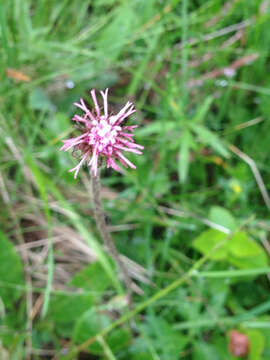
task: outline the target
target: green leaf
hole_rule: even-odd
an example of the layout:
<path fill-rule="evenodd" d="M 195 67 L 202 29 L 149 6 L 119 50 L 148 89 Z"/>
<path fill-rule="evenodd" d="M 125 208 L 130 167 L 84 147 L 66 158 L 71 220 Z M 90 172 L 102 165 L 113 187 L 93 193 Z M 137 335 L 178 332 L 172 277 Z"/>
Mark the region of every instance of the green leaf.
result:
<path fill-rule="evenodd" d="M 94 291 L 99 296 L 111 285 L 111 281 L 107 274 L 99 262 L 96 262 L 89 265 L 78 272 L 73 278 L 70 282 L 70 285 L 73 286 Z"/>
<path fill-rule="evenodd" d="M 192 129 L 199 137 L 203 143 L 209 145 L 221 155 L 225 157 L 229 157 L 229 153 L 225 146 L 223 144 L 219 137 L 209 130 L 203 126 L 196 123 L 190 123 L 190 126 Z"/>
<path fill-rule="evenodd" d="M 20 296 L 20 292 L 12 287 L 5 287 L 5 283 L 9 284 L 20 285 L 24 284 L 23 271 L 23 266 L 21 260 L 19 256 L 15 250 L 13 245 L 6 236 L 3 232 L 0 232 L 0 278 L 1 282 L 0 289 L 0 296 L 4 304 L 5 308 L 11 308 L 13 304 Z M 7 270 L 10 269 L 11 271 Z"/>
<path fill-rule="evenodd" d="M 263 250 L 260 245 L 259 245 L 254 241 L 244 232 L 240 231 L 235 234 L 231 239 L 229 248 L 232 255 L 242 258 L 242 257 L 246 257 L 255 256 L 260 254 L 264 251 Z"/>
<path fill-rule="evenodd" d="M 73 336 L 73 340 L 76 344 L 80 344 L 84 342 L 90 338 L 96 335 L 103 329 L 107 327 L 111 324 L 112 320 L 111 316 L 107 315 L 104 311 L 99 311 L 93 308 L 83 314 L 78 320 L 74 329 Z M 111 333 L 106 337 L 106 341 L 113 352 L 118 350 L 127 345 L 130 339 L 129 331 L 123 328 L 117 328 Z M 89 351 L 95 354 L 103 354 L 103 347 L 98 343 L 96 342 L 89 346 Z"/>
<path fill-rule="evenodd" d="M 199 107 L 199 108 L 192 120 L 194 124 L 194 122 L 198 123 L 203 121 L 210 107 L 213 100 L 213 97 L 209 96 L 205 99 L 204 103 Z"/>
<path fill-rule="evenodd" d="M 263 248 L 249 237 L 245 232 L 238 232 L 230 238 L 225 234 L 217 230 L 211 229 L 200 234 L 193 242 L 193 247 L 205 255 L 210 253 L 210 258 L 214 260 L 228 260 L 232 264 L 240 269 L 261 268 L 267 267 L 268 263 L 268 258 Z M 224 244 L 211 254 L 211 252 L 216 246 L 224 241 Z M 227 237 L 229 241 L 225 241 Z"/>
<path fill-rule="evenodd" d="M 81 315 L 94 306 L 95 302 L 92 295 L 78 295 L 74 296 L 62 294 L 57 294 L 52 297 L 51 300 L 48 316 L 49 319 L 52 320 L 55 331 L 62 336 L 70 337 L 72 335 L 73 329 L 77 320 Z"/>
<path fill-rule="evenodd" d="M 169 121 L 168 119 L 164 119 L 164 122 L 154 122 L 144 126 L 144 127 L 141 128 L 136 130 L 136 135 L 141 137 L 145 137 L 149 136 L 153 134 L 162 134 L 165 132 L 173 131 L 173 130 L 177 128 L 177 123 L 175 122 Z"/>
<path fill-rule="evenodd" d="M 210 230 L 205 231 L 198 236 L 194 241 L 193 243 L 193 247 L 200 252 L 205 255 L 210 253 L 217 245 L 226 240 L 227 236 L 227 235 L 222 232 L 219 231 L 214 229 L 210 229 Z M 214 260 L 221 260 L 226 259 L 228 254 L 227 245 L 225 242 L 224 245 L 223 245 L 210 255 L 210 258 Z"/>
<path fill-rule="evenodd" d="M 244 232 L 237 232 L 230 240 L 228 248 L 230 254 L 229 261 L 234 265 L 240 268 L 245 269 L 261 267 L 266 267 L 268 264 L 268 259 L 266 254 L 263 248 L 253 240 Z"/>
<path fill-rule="evenodd" d="M 263 352 L 265 345 L 265 338 L 262 332 L 261 332 L 257 330 L 249 330 L 245 331 L 250 341 L 250 348 L 249 353 L 248 360 L 261 360 L 261 356 Z"/>
<path fill-rule="evenodd" d="M 229 211 L 224 208 L 217 206 L 212 206 L 210 209 L 209 219 L 213 222 L 219 225 L 223 226 L 228 229 L 232 231 L 236 229 L 237 227 L 236 222 L 234 218 Z"/>
<path fill-rule="evenodd" d="M 263 253 L 254 257 L 240 258 L 239 258 L 231 256 L 229 258 L 229 262 L 240 269 L 249 269 L 260 268 L 265 267 L 267 262 L 267 258 L 265 254 Z"/>
<path fill-rule="evenodd" d="M 111 280 L 99 262 L 96 262 L 87 266 L 78 272 L 73 278 L 68 285 L 86 290 L 92 292 L 83 294 L 71 296 L 65 295 L 56 295 L 51 299 L 51 303 L 49 315 L 49 318 L 53 320 L 57 332 L 65 335 L 66 336 L 72 336 L 74 327 L 78 319 L 86 312 L 94 307 L 101 299 L 104 294 L 104 292 L 111 283 Z"/>

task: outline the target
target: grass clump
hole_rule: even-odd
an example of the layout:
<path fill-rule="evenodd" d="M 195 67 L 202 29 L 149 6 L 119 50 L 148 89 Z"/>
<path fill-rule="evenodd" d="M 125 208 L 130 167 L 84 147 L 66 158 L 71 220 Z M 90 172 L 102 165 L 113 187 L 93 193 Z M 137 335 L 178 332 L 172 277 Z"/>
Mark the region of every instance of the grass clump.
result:
<path fill-rule="evenodd" d="M 81 0 L 75 1 L 13 0 L 0 3 L 0 111 L 1 151 L 0 194 L 1 201 L 0 264 L 0 352 L 8 359 L 159 359 L 226 360 L 246 355 L 251 360 L 267 360 L 270 354 L 269 331 L 269 246 L 267 237 L 269 228 L 269 116 L 269 6 L 267 1 L 169 1 L 165 3 L 153 0 L 143 1 Z M 71 119 L 75 111 L 73 102 L 87 97 L 89 88 L 103 89 L 110 87 L 112 106 L 118 111 L 127 97 L 136 104 L 136 141 L 145 146 L 144 156 L 133 158 L 138 170 L 130 170 L 123 176 L 111 171 L 104 172 L 102 198 L 117 247 L 135 276 L 144 295 L 135 295 L 132 311 L 127 309 L 127 303 L 113 263 L 102 247 L 94 224 L 87 169 L 83 170 L 76 183 L 68 171 L 75 162 L 72 157 L 58 151 L 62 140 L 72 132 Z M 241 353 L 237 339 L 241 333 L 247 347 Z"/>

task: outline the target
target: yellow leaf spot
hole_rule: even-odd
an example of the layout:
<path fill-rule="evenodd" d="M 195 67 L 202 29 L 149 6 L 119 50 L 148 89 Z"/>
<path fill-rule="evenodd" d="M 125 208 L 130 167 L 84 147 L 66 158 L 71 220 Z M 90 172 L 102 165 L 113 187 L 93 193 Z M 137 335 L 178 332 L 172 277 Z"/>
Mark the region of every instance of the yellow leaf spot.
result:
<path fill-rule="evenodd" d="M 230 186 L 232 189 L 236 194 L 240 194 L 242 192 L 242 188 L 239 183 L 235 182 L 231 182 L 230 185 Z"/>

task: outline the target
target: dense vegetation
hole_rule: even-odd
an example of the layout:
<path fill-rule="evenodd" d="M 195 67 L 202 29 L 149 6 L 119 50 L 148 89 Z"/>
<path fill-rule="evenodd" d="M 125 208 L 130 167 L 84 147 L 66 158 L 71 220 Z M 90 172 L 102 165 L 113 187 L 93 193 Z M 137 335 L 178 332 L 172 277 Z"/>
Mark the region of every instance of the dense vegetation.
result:
<path fill-rule="evenodd" d="M 236 354 L 251 360 L 266 360 L 270 358 L 269 244 L 268 240 L 270 199 L 268 195 L 270 174 L 269 155 L 270 74 L 269 69 L 270 34 L 270 7 L 268 1 L 258 0 L 167 0 L 76 0 L 0 0 L 0 129 L 1 133 L 0 214 L 0 345 L 1 359 L 43 359 L 214 360 L 237 359 Z M 129 265 L 143 294 L 133 294 L 132 310 L 127 306 L 126 295 L 112 260 L 105 251 L 95 226 L 92 208 L 89 173 L 85 167 L 75 181 L 68 170 L 78 161 L 69 154 L 60 152 L 61 141 L 73 132 L 71 119 L 76 110 L 72 103 L 82 97 L 91 105 L 89 90 L 110 88 L 111 109 L 117 110 L 129 99 L 135 103 L 137 111 L 131 122 L 138 124 L 135 141 L 145 146 L 144 156 L 128 156 L 137 165 L 137 170 L 126 170 L 124 176 L 108 169 L 102 172 L 102 195 L 108 221 L 119 252 L 132 261 Z"/>

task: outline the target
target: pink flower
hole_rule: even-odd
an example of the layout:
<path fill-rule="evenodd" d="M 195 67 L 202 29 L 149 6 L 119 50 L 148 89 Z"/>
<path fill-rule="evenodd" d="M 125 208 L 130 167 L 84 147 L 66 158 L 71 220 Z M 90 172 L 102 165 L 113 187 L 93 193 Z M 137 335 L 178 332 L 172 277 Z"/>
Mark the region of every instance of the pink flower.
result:
<path fill-rule="evenodd" d="M 99 159 L 105 159 L 107 168 L 111 167 L 118 172 L 122 172 L 121 168 L 117 165 L 116 160 L 119 160 L 124 167 L 130 167 L 136 170 L 136 166 L 123 155 L 123 151 L 131 152 L 137 154 L 142 154 L 144 147 L 135 143 L 133 139 L 133 132 L 137 125 L 128 126 L 124 125 L 124 120 L 136 111 L 132 103 L 128 102 L 116 115 L 109 114 L 107 97 L 108 95 L 108 88 L 104 91 L 100 91 L 103 100 L 104 106 L 103 110 L 104 114 L 102 115 L 96 96 L 95 89 L 91 90 L 91 95 L 94 103 L 95 113 L 90 111 L 82 98 L 79 103 L 73 103 L 85 113 L 82 115 L 76 115 L 72 118 L 81 128 L 82 134 L 77 137 L 63 140 L 64 144 L 60 150 L 66 151 L 72 148 L 75 150 L 80 150 L 82 156 L 78 165 L 69 171 L 71 172 L 75 171 L 74 178 L 76 178 L 81 167 L 86 161 L 92 172 L 96 177 L 98 167 Z"/>

